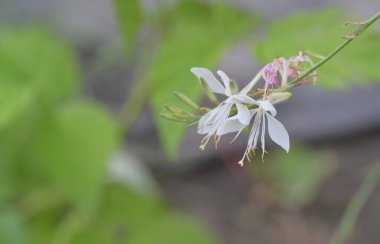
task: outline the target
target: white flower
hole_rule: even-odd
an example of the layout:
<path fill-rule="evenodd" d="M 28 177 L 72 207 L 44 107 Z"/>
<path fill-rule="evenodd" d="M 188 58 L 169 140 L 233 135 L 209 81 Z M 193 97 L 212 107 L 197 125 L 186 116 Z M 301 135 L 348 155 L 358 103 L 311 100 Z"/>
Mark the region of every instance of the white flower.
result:
<path fill-rule="evenodd" d="M 268 100 L 258 101 L 259 107 L 255 109 L 250 110 L 251 114 L 255 117 L 249 136 L 247 147 L 243 157 L 238 163 L 243 167 L 245 158 L 247 158 L 249 162 L 255 153 L 255 151 L 258 145 L 259 137 L 260 137 L 261 146 L 262 152 L 262 157 L 264 157 L 265 152 L 265 134 L 267 129 L 270 137 L 274 142 L 283 148 L 288 153 L 290 146 L 288 133 L 282 123 L 275 118 L 277 112 L 270 100 L 268 96 Z"/>
<path fill-rule="evenodd" d="M 288 152 L 290 147 L 289 136 L 283 124 L 275 118 L 277 112 L 273 105 L 274 104 L 286 100 L 292 95 L 287 92 L 282 92 L 280 93 L 273 93 L 268 96 L 266 100 L 257 101 L 258 108 L 252 109 L 250 111 L 251 118 L 254 117 L 252 127 L 250 131 L 246 150 L 243 157 L 239 162 L 242 167 L 246 158 L 250 161 L 254 155 L 260 139 L 262 153 L 262 158 L 266 152 L 265 150 L 265 135 L 267 130 L 270 137 L 273 141 Z M 234 132 L 238 132 L 235 139 L 246 126 L 240 123 L 236 116 L 232 116 L 226 120 L 220 125 L 219 130 L 223 132 L 224 134 Z"/>
<path fill-rule="evenodd" d="M 220 136 L 230 132 L 232 127 L 226 128 L 223 123 L 229 118 L 231 109 L 236 105 L 237 111 L 236 119 L 238 123 L 245 126 L 249 125 L 251 118 L 251 113 L 245 104 L 256 104 L 255 100 L 246 95 L 256 82 L 257 82 L 258 78 L 249 83 L 246 87 L 236 94 L 233 94 L 230 87 L 230 79 L 222 70 L 217 72 L 221 79 L 223 84 L 218 80 L 215 77 L 209 69 L 195 67 L 191 69 L 191 72 L 196 75 L 199 79 L 203 79 L 207 84 L 213 93 L 223 94 L 228 98 L 215 108 L 201 117 L 198 124 L 198 134 L 207 134 L 202 140 L 200 148 L 203 149 L 208 142 L 211 136 L 215 136 L 215 144 L 216 146 Z"/>

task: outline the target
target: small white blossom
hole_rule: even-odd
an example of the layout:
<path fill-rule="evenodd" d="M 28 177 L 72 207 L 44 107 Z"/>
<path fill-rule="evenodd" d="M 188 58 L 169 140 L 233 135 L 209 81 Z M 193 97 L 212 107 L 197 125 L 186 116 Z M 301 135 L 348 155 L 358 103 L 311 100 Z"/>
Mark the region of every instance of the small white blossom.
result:
<path fill-rule="evenodd" d="M 245 158 L 247 158 L 249 162 L 255 153 L 255 151 L 258 145 L 259 137 L 261 142 L 262 158 L 266 152 L 265 147 L 265 134 L 267 129 L 270 137 L 274 142 L 283 148 L 288 153 L 290 146 L 288 133 L 282 123 L 275 118 L 277 112 L 271 102 L 271 97 L 269 96 L 267 100 L 258 101 L 259 107 L 255 109 L 250 110 L 253 118 L 254 115 L 254 120 L 249 136 L 247 147 L 243 157 L 238 163 L 243 167 Z"/>
<path fill-rule="evenodd" d="M 237 113 L 236 118 L 239 124 L 246 126 L 250 124 L 251 116 L 250 112 L 246 105 L 247 104 L 256 104 L 256 101 L 248 96 L 246 95 L 257 80 L 254 80 L 239 92 L 237 94 L 233 94 L 230 87 L 230 79 L 222 70 L 217 72 L 221 79 L 223 84 L 215 78 L 211 71 L 205 68 L 200 68 L 196 67 L 191 69 L 191 72 L 196 75 L 199 79 L 203 79 L 207 84 L 213 93 L 223 94 L 228 98 L 215 108 L 201 117 L 198 123 L 198 134 L 206 134 L 201 143 L 200 149 L 203 149 L 211 137 L 215 135 L 215 144 L 216 146 L 220 136 L 230 132 L 232 127 L 227 127 L 223 124 L 229 117 L 231 109 L 236 105 Z"/>
<path fill-rule="evenodd" d="M 275 118 L 277 112 L 273 105 L 274 104 L 286 100 L 292 95 L 286 92 L 280 93 L 273 93 L 268 96 L 266 100 L 257 101 L 258 107 L 250 110 L 250 114 L 253 119 L 253 123 L 250 132 L 246 150 L 243 157 L 238 163 L 243 167 L 245 159 L 251 160 L 254 155 L 260 141 L 262 152 L 262 158 L 266 152 L 265 148 L 265 135 L 267 129 L 269 135 L 273 142 L 274 142 L 288 152 L 290 147 L 289 136 L 283 124 Z M 220 126 L 219 130 L 223 131 L 224 134 L 233 132 L 237 132 L 235 139 L 246 126 L 246 125 L 241 124 L 235 115 L 224 121 Z"/>

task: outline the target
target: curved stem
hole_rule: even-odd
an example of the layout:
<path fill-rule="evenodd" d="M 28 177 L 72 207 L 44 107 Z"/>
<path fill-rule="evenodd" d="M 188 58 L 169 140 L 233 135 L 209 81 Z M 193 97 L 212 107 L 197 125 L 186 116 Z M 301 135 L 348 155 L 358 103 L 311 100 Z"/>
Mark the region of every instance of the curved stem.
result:
<path fill-rule="evenodd" d="M 287 89 L 293 87 L 298 84 L 297 83 L 305 78 L 320 67 L 331 59 L 347 46 L 348 44 L 358 37 L 369 27 L 374 23 L 380 18 L 380 12 L 378 12 L 372 17 L 359 27 L 350 35 L 345 37 L 343 37 L 347 39 L 339 46 L 335 49 L 327 56 L 321 60 L 316 64 L 312 67 L 303 73 L 302 75 L 288 83 Z M 253 97 L 254 96 L 262 95 L 264 91 L 258 91 L 251 94 L 249 94 Z M 280 91 L 279 92 L 282 90 L 278 89 L 274 92 Z"/>
<path fill-rule="evenodd" d="M 337 54 L 352 41 L 358 37 L 369 27 L 380 18 L 380 12 L 376 14 L 367 21 L 362 25 L 355 30 L 350 36 L 344 37 L 348 39 L 345 41 L 328 55 L 328 56 L 318 62 L 318 63 L 308 70 L 302 75 L 296 79 L 290 82 L 289 83 L 288 88 L 290 88 L 296 85 L 297 83 L 298 82 L 302 80 L 314 71 L 318 69 L 320 67 L 327 62 Z"/>
<path fill-rule="evenodd" d="M 327 56 L 321 60 L 316 64 L 312 67 L 303 73 L 302 75 L 288 83 L 288 84 L 285 90 L 286 90 L 293 87 L 297 85 L 299 81 L 303 80 L 305 78 L 320 67 L 331 59 L 336 55 L 343 49 L 351 42 L 358 37 L 369 27 L 374 23 L 380 18 L 380 12 L 378 12 L 372 17 L 361 25 L 350 35 L 345 37 L 347 40 L 345 41 L 339 46 L 335 49 Z M 264 90 L 258 90 L 252 93 L 248 93 L 249 96 L 253 98 L 257 96 L 260 96 L 264 94 Z M 269 93 L 276 92 L 283 92 L 282 88 L 278 88 L 280 89 L 271 90 L 266 91 L 268 92 L 269 91 Z M 236 114 L 237 111 L 234 107 L 231 111 L 232 115 Z M 248 109 L 254 105 L 247 105 Z M 253 79 L 255 80 L 257 76 Z M 262 69 L 260 72 L 261 73 Z"/>
<path fill-rule="evenodd" d="M 150 80 L 144 77 L 144 78 L 136 80 L 139 82 L 134 82 L 134 86 L 131 91 L 127 100 L 124 104 L 122 110 L 120 118 L 120 123 L 123 130 L 125 134 L 129 134 L 128 133 L 140 114 L 146 102 L 147 97 L 149 96 L 151 84 Z"/>

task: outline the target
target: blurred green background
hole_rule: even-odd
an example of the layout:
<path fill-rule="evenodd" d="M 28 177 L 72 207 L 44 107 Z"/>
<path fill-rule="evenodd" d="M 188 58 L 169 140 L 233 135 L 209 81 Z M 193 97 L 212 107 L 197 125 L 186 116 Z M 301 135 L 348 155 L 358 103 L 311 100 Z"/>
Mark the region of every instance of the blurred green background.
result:
<path fill-rule="evenodd" d="M 320 69 L 317 87 L 296 88 L 292 102 L 278 106 L 280 117 L 290 133 L 292 144 L 290 153 L 286 154 L 272 146 L 264 164 L 260 160 L 242 169 L 236 164 L 244 148 L 244 138 L 232 146 L 227 143 L 217 150 L 210 148 L 205 152 L 198 151 L 200 138 L 193 128 L 163 120 L 159 116 L 165 103 L 182 106 L 172 93 L 178 91 L 207 106 L 197 81 L 190 72 L 190 67 L 222 68 L 241 85 L 246 84 L 261 67 L 276 57 L 291 57 L 303 49 L 326 55 L 342 42 L 341 35 L 349 34 L 353 27 L 341 28 L 346 21 L 368 19 L 380 6 L 376 1 L 366 0 L 359 5 L 354 1 L 264 1 L 146 0 L 85 0 L 81 1 L 43 0 L 2 0 L 0 7 L 0 243 L 10 244 L 43 243 L 105 243 L 160 244 L 263 243 L 320 244 L 328 242 L 346 207 L 365 175 L 365 170 L 380 158 L 380 103 L 378 99 L 380 75 L 380 52 L 379 23 L 370 29 L 338 56 Z M 379 243 L 379 193 L 374 195 L 364 209 L 349 243 Z"/>

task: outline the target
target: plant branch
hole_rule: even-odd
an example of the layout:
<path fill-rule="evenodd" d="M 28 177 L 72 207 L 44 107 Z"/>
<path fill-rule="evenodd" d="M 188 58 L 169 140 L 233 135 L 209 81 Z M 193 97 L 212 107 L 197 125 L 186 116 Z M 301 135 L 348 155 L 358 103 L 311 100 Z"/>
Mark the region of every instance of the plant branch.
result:
<path fill-rule="evenodd" d="M 342 37 L 346 39 L 343 43 L 333 50 L 329 55 L 325 57 L 318 55 L 312 54 L 315 56 L 319 56 L 319 58 L 323 58 L 319 62 L 307 70 L 299 77 L 289 82 L 287 86 L 276 89 L 265 89 L 267 90 L 259 89 L 251 93 L 247 93 L 247 95 L 253 98 L 257 96 L 261 96 L 265 92 L 268 94 L 278 92 L 283 92 L 290 88 L 300 84 L 299 82 L 308 77 L 309 75 L 331 59 L 346 47 L 350 43 L 359 36 L 368 28 L 380 18 L 380 11 L 372 17 L 366 21 L 360 22 L 354 22 L 353 24 L 357 24 L 360 26 L 349 35 Z M 248 85 L 249 89 L 253 87 L 261 76 L 262 69 L 255 77 Z M 231 108 L 231 115 L 235 115 L 237 112 L 237 108 Z M 254 104 L 248 104 L 247 107 L 250 108 L 254 106 Z M 128 107 L 124 110 L 124 112 L 128 111 Z M 351 24 L 353 23 L 345 23 L 347 24 Z M 123 116 L 126 118 L 128 116 Z M 130 121 L 134 121 L 133 119 Z M 127 113 L 124 114 L 127 115 Z"/>
<path fill-rule="evenodd" d="M 362 22 L 358 28 L 350 35 L 344 38 L 348 38 L 342 44 L 335 49 L 327 56 L 322 59 L 316 64 L 312 67 L 305 71 L 302 75 L 295 79 L 289 82 L 285 89 L 287 89 L 291 88 L 297 85 L 299 81 L 303 80 L 305 78 L 320 67 L 331 59 L 341 51 L 345 47 L 352 41 L 358 37 L 369 27 L 374 23 L 380 18 L 380 12 L 376 14 L 368 20 L 364 22 Z M 253 98 L 257 96 L 260 96 L 264 94 L 264 92 L 272 93 L 273 92 L 283 92 L 282 88 L 278 88 L 280 89 L 270 89 L 266 91 L 262 90 L 258 90 L 254 92 L 250 93 L 248 93 L 249 96 Z M 232 115 L 235 115 L 237 112 L 236 107 L 231 110 Z M 248 109 L 249 108 L 255 105 L 247 105 Z"/>
<path fill-rule="evenodd" d="M 326 57 L 318 62 L 318 63 L 308 70 L 305 73 L 289 83 L 288 88 L 290 88 L 294 86 L 300 81 L 307 77 L 307 76 L 327 62 L 337 54 L 343 49 L 351 42 L 358 37 L 369 27 L 374 23 L 380 18 L 380 12 L 376 14 L 363 24 L 358 27 L 350 36 L 344 37 L 348 39 L 346 40 Z"/>

